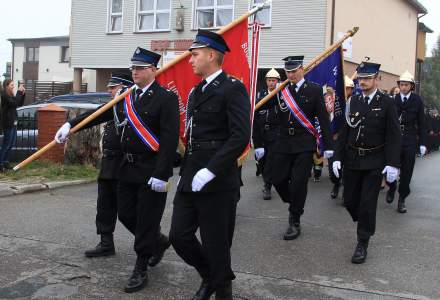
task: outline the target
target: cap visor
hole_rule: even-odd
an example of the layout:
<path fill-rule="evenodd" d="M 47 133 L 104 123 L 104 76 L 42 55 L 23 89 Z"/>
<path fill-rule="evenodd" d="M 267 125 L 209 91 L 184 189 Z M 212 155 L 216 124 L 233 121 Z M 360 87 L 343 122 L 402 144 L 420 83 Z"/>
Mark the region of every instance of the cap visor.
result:
<path fill-rule="evenodd" d="M 357 78 L 371 78 L 377 75 L 379 73 L 358 73 L 357 76 Z"/>
<path fill-rule="evenodd" d="M 289 72 L 294 71 L 295 71 L 301 67 L 303 65 L 299 65 L 295 67 L 291 66 L 293 67 L 285 67 L 284 70 Z"/>
<path fill-rule="evenodd" d="M 142 66 L 147 67 L 152 66 L 152 64 L 147 62 L 139 61 L 131 61 L 130 64 L 130 66 Z"/>
<path fill-rule="evenodd" d="M 197 43 L 193 43 L 188 50 L 190 51 L 194 49 L 205 48 L 209 47 L 208 46 L 208 45 Z"/>

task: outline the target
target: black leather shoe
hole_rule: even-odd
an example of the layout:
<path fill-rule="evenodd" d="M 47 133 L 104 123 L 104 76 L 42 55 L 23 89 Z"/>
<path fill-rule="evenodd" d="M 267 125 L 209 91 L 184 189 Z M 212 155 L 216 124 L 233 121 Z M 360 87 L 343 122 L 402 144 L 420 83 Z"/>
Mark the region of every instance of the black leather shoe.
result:
<path fill-rule="evenodd" d="M 394 192 L 393 192 L 390 190 L 388 190 L 386 196 L 386 201 L 389 205 L 390 204 L 394 201 Z"/>
<path fill-rule="evenodd" d="M 141 290 L 148 284 L 147 265 L 147 260 L 146 258 L 138 257 L 136 263 L 135 267 L 129 279 L 127 284 L 123 290 L 127 293 L 132 293 Z"/>
<path fill-rule="evenodd" d="M 162 259 L 166 250 L 170 247 L 171 244 L 167 236 L 160 234 L 160 236 L 157 249 L 155 253 L 149 258 L 148 265 L 151 267 L 153 267 L 157 265 Z"/>
<path fill-rule="evenodd" d="M 367 254 L 368 242 L 358 242 L 354 253 L 352 257 L 351 262 L 354 264 L 361 264 L 365 262 L 367 257 Z"/>
<path fill-rule="evenodd" d="M 209 284 L 211 283 L 207 280 L 203 280 L 198 290 L 192 299 L 193 300 L 209 300 L 212 294 L 213 295 L 215 291 L 215 289 Z"/>
<path fill-rule="evenodd" d="M 300 234 L 301 232 L 300 225 L 299 221 L 293 219 L 293 217 L 290 213 L 289 216 L 289 224 L 287 229 L 284 235 L 283 239 L 286 240 L 293 240 L 297 238 Z"/>
<path fill-rule="evenodd" d="M 265 188 L 262 190 L 263 194 L 263 200 L 270 200 L 272 199 L 271 190 L 266 188 Z"/>
<path fill-rule="evenodd" d="M 233 283 L 229 282 L 228 283 L 221 287 L 216 289 L 215 300 L 232 300 L 232 284 Z"/>
<path fill-rule="evenodd" d="M 400 213 L 406 213 L 407 211 L 407 209 L 405 203 L 405 199 L 403 198 L 399 198 L 398 202 L 398 206 L 397 211 Z"/>
<path fill-rule="evenodd" d="M 106 256 L 115 255 L 115 250 L 114 246 L 113 235 L 111 234 L 102 234 L 101 237 L 101 242 L 93 249 L 88 250 L 84 253 L 86 257 L 101 257 Z"/>
<path fill-rule="evenodd" d="M 336 199 L 338 197 L 339 191 L 339 184 L 334 184 L 333 188 L 330 195 L 332 199 Z"/>

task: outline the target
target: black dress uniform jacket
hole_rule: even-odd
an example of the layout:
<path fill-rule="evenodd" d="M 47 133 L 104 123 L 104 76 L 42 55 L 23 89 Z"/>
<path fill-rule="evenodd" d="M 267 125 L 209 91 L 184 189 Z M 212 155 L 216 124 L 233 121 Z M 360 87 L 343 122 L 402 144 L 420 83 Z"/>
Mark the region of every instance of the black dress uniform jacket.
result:
<path fill-rule="evenodd" d="M 352 129 L 345 121 L 340 131 L 337 142 L 337 150 L 335 154 L 335 160 L 344 161 L 344 167 L 350 169 L 365 170 L 378 169 L 387 166 L 400 167 L 400 161 L 401 134 L 396 109 L 392 98 L 378 90 L 369 104 L 365 103 L 362 95 L 356 95 L 352 97 L 349 106 L 348 116 L 350 123 L 358 125 Z M 371 151 L 361 149 L 377 149 Z"/>
<path fill-rule="evenodd" d="M 279 124 L 279 116 L 278 116 L 280 108 L 279 109 L 278 97 L 273 97 L 261 107 L 255 111 L 254 115 L 254 119 L 252 136 L 253 140 L 254 148 L 263 148 L 266 143 L 275 141 L 277 137 L 278 130 Z M 265 89 L 258 93 L 257 98 L 257 103 L 270 93 Z"/>
<path fill-rule="evenodd" d="M 134 100 L 134 107 L 138 115 L 142 121 L 154 134 L 159 140 L 160 147 L 158 152 L 153 151 L 147 147 L 137 135 L 132 126 L 128 123 L 124 127 L 120 127 L 120 137 L 121 149 L 124 154 L 119 172 L 119 180 L 134 183 L 145 183 L 152 177 L 166 181 L 172 176 L 174 158 L 178 143 L 179 123 L 178 99 L 174 93 L 163 88 L 155 80 L 148 90 L 143 94 L 139 100 Z M 110 109 L 91 122 L 90 126 L 113 120 L 113 110 Z M 116 111 L 120 121 L 125 120 L 123 104 L 124 100 L 117 104 Z M 132 94 L 133 99 L 137 99 L 134 90 Z"/>
<path fill-rule="evenodd" d="M 25 98 L 25 94 L 18 90 L 16 96 L 9 96 L 4 90 L 1 94 L 1 124 L 3 129 L 13 128 L 17 119 L 17 108 L 23 105 Z"/>
<path fill-rule="evenodd" d="M 187 131 L 188 142 L 180 171 L 181 178 L 177 190 L 191 193 L 193 176 L 201 169 L 206 168 L 217 176 L 205 186 L 199 193 L 225 191 L 239 188 L 241 184 L 237 160 L 250 140 L 250 106 L 249 97 L 244 85 L 237 79 L 228 76 L 223 71 L 202 92 L 200 85 L 192 91 L 188 99 L 187 118 L 192 117 L 192 126 Z"/>
<path fill-rule="evenodd" d="M 316 116 L 320 122 L 321 132 L 325 150 L 332 150 L 333 146 L 330 131 L 330 121 L 329 116 L 325 107 L 325 102 L 323 96 L 322 89 L 318 84 L 305 80 L 297 92 L 290 84 L 289 89 L 296 102 L 311 123 L 313 124 Z M 274 149 L 275 152 L 289 154 L 294 154 L 304 152 L 315 152 L 317 147 L 315 137 L 304 128 L 294 117 L 283 103 L 287 110 L 280 113 L 280 123 L 279 136 Z M 290 132 L 294 134 L 289 134 L 290 127 Z"/>
<path fill-rule="evenodd" d="M 397 113 L 399 120 L 402 132 L 402 146 L 417 146 L 418 141 L 420 145 L 426 145 L 426 131 L 424 111 L 424 106 L 422 100 L 419 95 L 412 92 L 409 98 L 403 104 L 401 94 L 396 95 L 394 99 L 397 109 Z"/>

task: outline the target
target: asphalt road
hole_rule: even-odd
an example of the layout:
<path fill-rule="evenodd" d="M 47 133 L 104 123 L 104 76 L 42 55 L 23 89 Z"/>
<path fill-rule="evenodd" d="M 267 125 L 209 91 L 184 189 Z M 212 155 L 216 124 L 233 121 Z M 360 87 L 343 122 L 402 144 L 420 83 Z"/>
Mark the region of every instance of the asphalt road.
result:
<path fill-rule="evenodd" d="M 287 208 L 274 193 L 273 201 L 261 200 L 261 178 L 256 177 L 253 161 L 248 161 L 244 168 L 245 184 L 238 210 L 237 224 L 232 252 L 233 268 L 238 278 L 234 282 L 234 299 L 440 299 L 440 152 L 426 158 L 417 160 L 411 194 L 407 201 L 408 213 L 403 215 L 396 212 L 396 203 L 386 205 L 384 191 L 380 195 L 377 219 L 377 233 L 371 241 L 367 263 L 355 266 L 349 262 L 356 243 L 356 227 L 343 207 L 340 199 L 332 200 L 329 196 L 331 186 L 326 172 L 319 183 L 309 182 L 309 193 L 302 222 L 302 234 L 296 241 L 285 241 L 281 238 L 287 222 Z M 141 292 L 129 295 L 121 292 L 136 260 L 132 248 L 133 238 L 119 222 L 115 234 L 117 255 L 109 258 L 85 259 L 82 251 L 97 244 L 94 221 L 96 206 L 96 183 L 52 191 L 0 198 L 0 299 L 190 299 L 200 282 L 196 272 L 187 266 L 170 248 L 161 264 L 149 270 L 149 286 Z M 172 208 L 173 191 L 169 193 L 167 206 L 162 223 L 163 231 L 168 233 Z"/>

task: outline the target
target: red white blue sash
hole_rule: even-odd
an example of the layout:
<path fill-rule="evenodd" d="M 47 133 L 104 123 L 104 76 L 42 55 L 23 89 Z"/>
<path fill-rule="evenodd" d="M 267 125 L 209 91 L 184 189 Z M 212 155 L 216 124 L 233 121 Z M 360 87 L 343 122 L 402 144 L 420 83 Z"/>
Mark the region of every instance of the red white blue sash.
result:
<path fill-rule="evenodd" d="M 284 101 L 294 117 L 295 117 L 298 122 L 313 135 L 314 135 L 316 139 L 318 144 L 319 144 L 320 140 L 320 135 L 318 131 L 308 119 L 306 115 L 302 111 L 297 103 L 291 94 L 287 86 L 281 92 L 283 96 Z"/>
<path fill-rule="evenodd" d="M 138 136 L 147 147 L 156 152 L 159 150 L 159 141 L 152 131 L 143 123 L 141 119 L 138 115 L 134 107 L 131 93 L 125 97 L 124 106 L 124 112 L 126 117 L 131 125 Z"/>

